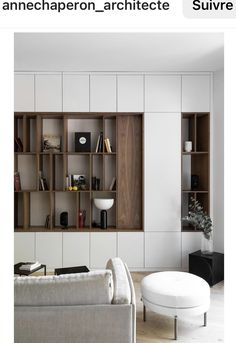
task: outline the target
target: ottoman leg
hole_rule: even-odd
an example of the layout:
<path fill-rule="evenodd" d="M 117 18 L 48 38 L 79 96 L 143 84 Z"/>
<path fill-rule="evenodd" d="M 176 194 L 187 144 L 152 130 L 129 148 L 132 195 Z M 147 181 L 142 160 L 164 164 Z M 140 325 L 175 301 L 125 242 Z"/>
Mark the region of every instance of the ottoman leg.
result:
<path fill-rule="evenodd" d="M 178 330 L 178 325 L 177 316 L 175 316 L 174 319 L 174 340 L 177 340 Z"/>
<path fill-rule="evenodd" d="M 207 324 L 207 313 L 205 311 L 204 316 L 204 325 L 206 328 Z"/>
<path fill-rule="evenodd" d="M 147 306 L 143 305 L 143 321 L 146 322 L 146 307 Z"/>

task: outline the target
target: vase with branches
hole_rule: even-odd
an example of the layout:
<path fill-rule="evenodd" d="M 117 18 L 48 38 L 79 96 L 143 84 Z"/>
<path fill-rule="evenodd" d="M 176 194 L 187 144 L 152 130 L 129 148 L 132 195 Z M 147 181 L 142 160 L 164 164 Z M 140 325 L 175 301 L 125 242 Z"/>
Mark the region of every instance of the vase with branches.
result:
<path fill-rule="evenodd" d="M 201 245 L 201 252 L 204 254 L 212 254 L 213 252 L 213 238 L 212 240 L 213 225 L 212 220 L 209 215 L 205 212 L 204 211 L 202 206 L 198 200 L 193 197 L 190 198 L 189 210 L 188 215 L 181 219 L 189 223 L 199 230 L 203 233 Z"/>

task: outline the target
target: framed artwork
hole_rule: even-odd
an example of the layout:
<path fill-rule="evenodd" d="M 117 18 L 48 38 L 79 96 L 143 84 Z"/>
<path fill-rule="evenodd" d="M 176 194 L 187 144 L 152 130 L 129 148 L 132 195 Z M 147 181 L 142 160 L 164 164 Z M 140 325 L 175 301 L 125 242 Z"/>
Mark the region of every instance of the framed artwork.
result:
<path fill-rule="evenodd" d="M 61 138 L 60 136 L 52 135 L 44 135 L 43 138 L 43 152 L 55 152 L 53 153 L 60 152 L 61 150 Z"/>

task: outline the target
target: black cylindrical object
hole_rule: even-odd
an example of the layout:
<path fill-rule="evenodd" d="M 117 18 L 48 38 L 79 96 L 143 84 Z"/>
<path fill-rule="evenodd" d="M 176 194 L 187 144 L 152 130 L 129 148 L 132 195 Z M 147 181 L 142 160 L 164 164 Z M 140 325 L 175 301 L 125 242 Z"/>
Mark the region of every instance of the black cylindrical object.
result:
<path fill-rule="evenodd" d="M 197 175 L 191 175 L 191 190 L 197 190 L 199 187 L 199 176 Z"/>
<path fill-rule="evenodd" d="M 107 229 L 107 211 L 105 210 L 101 210 L 101 229 Z"/>
<path fill-rule="evenodd" d="M 63 228 L 67 228 L 68 226 L 68 212 L 62 212 L 60 215 L 60 224 Z"/>

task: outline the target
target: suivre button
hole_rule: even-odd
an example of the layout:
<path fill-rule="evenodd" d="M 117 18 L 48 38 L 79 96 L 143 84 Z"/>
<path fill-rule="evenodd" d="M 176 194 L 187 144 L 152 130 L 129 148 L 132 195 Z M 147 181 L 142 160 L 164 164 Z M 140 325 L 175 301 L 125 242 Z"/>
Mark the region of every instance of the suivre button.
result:
<path fill-rule="evenodd" d="M 217 18 L 224 18 L 222 19 L 229 18 L 236 18 L 236 5 L 235 0 L 228 1 L 208 0 L 183 0 L 183 12 L 185 17 L 190 18 L 208 18 L 212 19 Z"/>

